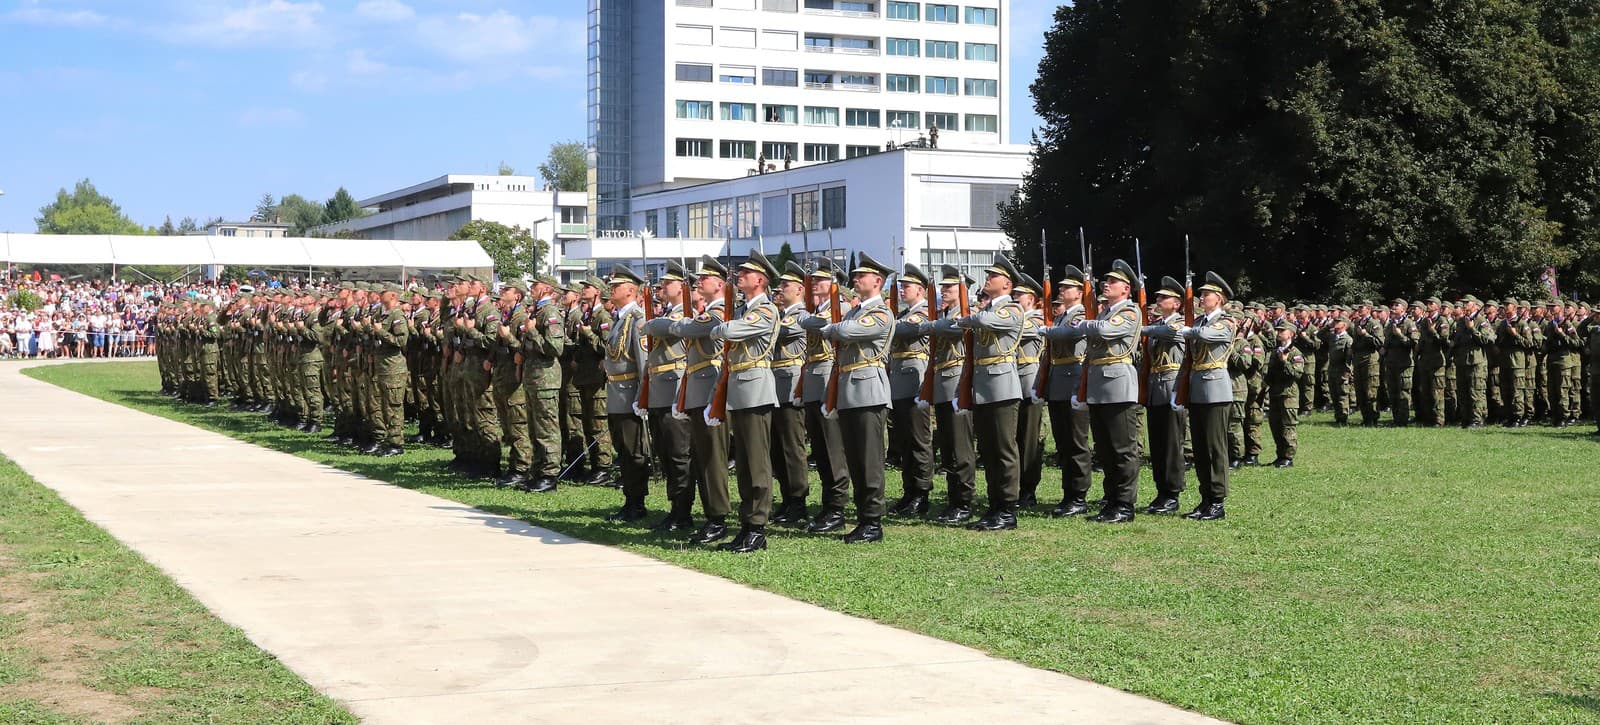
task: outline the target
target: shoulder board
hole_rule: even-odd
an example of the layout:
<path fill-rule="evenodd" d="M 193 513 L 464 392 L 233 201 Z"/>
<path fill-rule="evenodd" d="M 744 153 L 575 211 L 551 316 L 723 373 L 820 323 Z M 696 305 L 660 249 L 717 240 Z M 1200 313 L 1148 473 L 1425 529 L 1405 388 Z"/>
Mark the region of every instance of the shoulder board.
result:
<path fill-rule="evenodd" d="M 1009 305 L 1007 306 L 1003 306 L 996 311 L 997 316 L 1004 318 L 1008 318 L 1012 316 L 1012 311 Z"/>
<path fill-rule="evenodd" d="M 702 312 L 694 318 L 694 321 L 699 322 L 709 322 L 712 318 L 710 314 L 706 312 Z"/>
<path fill-rule="evenodd" d="M 781 318 L 781 324 L 786 326 L 796 324 L 796 318 L 793 316 L 788 316 Z"/>

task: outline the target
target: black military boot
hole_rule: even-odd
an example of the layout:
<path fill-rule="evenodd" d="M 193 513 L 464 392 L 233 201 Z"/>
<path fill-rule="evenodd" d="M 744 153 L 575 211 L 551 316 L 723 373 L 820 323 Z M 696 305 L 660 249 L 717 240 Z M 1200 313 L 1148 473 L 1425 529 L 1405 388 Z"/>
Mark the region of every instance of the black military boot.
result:
<path fill-rule="evenodd" d="M 611 522 L 629 523 L 641 520 L 648 516 L 648 511 L 643 500 L 630 500 L 625 502 L 621 509 L 606 516 L 606 521 Z"/>
<path fill-rule="evenodd" d="M 764 531 L 764 526 L 751 525 L 741 527 L 733 539 L 717 546 L 717 550 L 735 553 L 750 553 L 767 548 L 767 540 Z"/>
<path fill-rule="evenodd" d="M 1157 496 L 1150 504 L 1143 508 L 1143 512 L 1150 514 L 1167 514 L 1174 513 L 1178 510 L 1179 502 L 1176 497 L 1163 494 Z"/>
<path fill-rule="evenodd" d="M 697 545 L 711 544 L 726 538 L 729 534 L 726 524 L 720 519 L 708 519 L 698 532 L 689 538 L 687 543 Z"/>
<path fill-rule="evenodd" d="M 1088 508 L 1087 503 L 1081 498 L 1073 498 L 1071 499 L 1065 499 L 1051 510 L 1050 516 L 1054 518 L 1060 518 L 1081 515 L 1087 512 Z"/>
<path fill-rule="evenodd" d="M 957 525 L 965 523 L 971 520 L 973 516 L 970 505 L 952 503 L 945 508 L 933 519 L 937 523 L 951 525 Z"/>
<path fill-rule="evenodd" d="M 842 509 L 825 508 L 807 525 L 807 532 L 812 533 L 829 533 L 842 529 L 845 522 Z"/>
<path fill-rule="evenodd" d="M 1014 506 L 1002 506 L 989 509 L 982 518 L 967 525 L 968 530 L 981 531 L 1013 530 L 1017 528 L 1017 518 Z"/>
<path fill-rule="evenodd" d="M 881 542 L 883 538 L 883 530 L 879 519 L 868 518 L 861 520 L 853 530 L 840 538 L 845 544 L 870 543 Z"/>
<path fill-rule="evenodd" d="M 507 472 L 495 480 L 494 484 L 497 488 L 512 487 L 517 487 L 523 484 L 527 481 L 527 476 L 521 472 L 512 470 Z"/>
<path fill-rule="evenodd" d="M 1091 522 L 1112 524 L 1127 523 L 1133 521 L 1135 517 L 1133 510 L 1118 504 L 1108 503 L 1104 505 L 1099 513 L 1086 519 Z"/>
<path fill-rule="evenodd" d="M 673 501 L 669 512 L 659 521 L 651 527 L 651 531 L 663 533 L 676 533 L 688 531 L 694 528 L 691 510 L 692 504 L 686 501 Z"/>
<path fill-rule="evenodd" d="M 919 516 L 926 515 L 930 509 L 930 504 L 926 493 L 906 493 L 888 509 L 890 514 L 896 516 Z"/>

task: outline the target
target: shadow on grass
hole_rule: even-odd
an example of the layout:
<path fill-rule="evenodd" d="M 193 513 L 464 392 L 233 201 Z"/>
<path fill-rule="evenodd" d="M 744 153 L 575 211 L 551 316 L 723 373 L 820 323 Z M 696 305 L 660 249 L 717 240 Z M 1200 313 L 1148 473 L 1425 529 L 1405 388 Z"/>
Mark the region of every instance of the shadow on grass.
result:
<path fill-rule="evenodd" d="M 1548 699 L 1565 704 L 1574 708 L 1581 709 L 1593 713 L 1600 713 L 1600 697 L 1588 695 L 1548 691 L 1541 694 Z"/>

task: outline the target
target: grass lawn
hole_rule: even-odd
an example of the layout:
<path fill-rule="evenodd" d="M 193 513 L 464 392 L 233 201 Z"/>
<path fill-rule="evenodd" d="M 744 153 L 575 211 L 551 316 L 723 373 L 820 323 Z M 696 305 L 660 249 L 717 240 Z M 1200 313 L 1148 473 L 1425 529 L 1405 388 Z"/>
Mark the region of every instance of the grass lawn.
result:
<path fill-rule="evenodd" d="M 773 531 L 770 551 L 746 558 L 702 550 L 601 519 L 621 502 L 616 490 L 565 486 L 553 496 L 524 495 L 457 478 L 440 470 L 448 452 L 419 448 L 398 459 L 371 459 L 268 423 L 260 415 L 198 409 L 162 398 L 153 362 L 34 368 L 26 374 L 107 400 L 595 541 L 608 543 L 816 604 L 972 646 L 1031 665 L 1061 671 L 1230 720 L 1249 722 L 1600 722 L 1600 449 L 1584 428 L 1503 430 L 1335 429 L 1318 421 L 1301 426 L 1301 451 L 1293 470 L 1249 469 L 1234 477 L 1228 520 L 1210 525 L 1142 514 L 1132 525 L 1110 527 L 1029 514 L 1015 533 L 982 534 L 921 523 L 892 524 L 883 545 L 852 547 L 785 529 Z M 1054 504 L 1060 472 L 1046 468 L 1047 502 Z M 889 472 L 890 497 L 901 492 L 897 472 Z M 1141 503 L 1153 492 L 1147 473 Z M 650 505 L 663 504 L 658 484 Z"/>
<path fill-rule="evenodd" d="M 341 706 L 316 692 L 275 659 L 252 644 L 242 633 L 215 618 L 173 581 L 93 524 L 6 458 L 0 457 L 0 723 L 110 722 L 327 723 L 356 721 Z"/>

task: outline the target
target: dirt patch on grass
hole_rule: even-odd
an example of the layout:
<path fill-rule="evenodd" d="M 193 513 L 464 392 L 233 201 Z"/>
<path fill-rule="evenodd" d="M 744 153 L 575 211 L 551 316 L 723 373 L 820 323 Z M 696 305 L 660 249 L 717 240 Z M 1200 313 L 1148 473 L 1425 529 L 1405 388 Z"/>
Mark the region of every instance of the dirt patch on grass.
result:
<path fill-rule="evenodd" d="M 90 685 L 106 654 L 124 645 L 90 631 L 91 625 L 57 621 L 52 616 L 58 609 L 56 598 L 40 581 L 47 575 L 24 570 L 19 561 L 7 554 L 4 545 L 0 543 L 0 615 L 16 619 L 15 631 L 0 639 L 0 644 L 29 666 L 29 672 L 17 681 L 0 687 L 0 702 L 32 701 L 61 714 L 97 722 L 126 722 L 145 713 L 145 705 L 160 696 L 160 689 L 138 688 L 120 694 L 98 689 Z"/>

